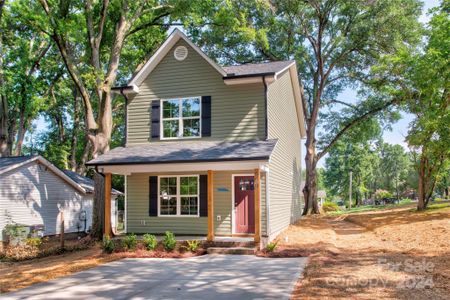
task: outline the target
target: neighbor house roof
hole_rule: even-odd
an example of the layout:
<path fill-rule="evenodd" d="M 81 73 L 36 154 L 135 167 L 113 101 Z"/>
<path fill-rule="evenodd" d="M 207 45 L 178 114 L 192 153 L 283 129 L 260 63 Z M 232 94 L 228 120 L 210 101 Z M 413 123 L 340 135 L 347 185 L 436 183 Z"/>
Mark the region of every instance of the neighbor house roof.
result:
<path fill-rule="evenodd" d="M 64 173 L 69 177 L 76 182 L 85 189 L 87 193 L 93 193 L 94 191 L 94 185 L 95 185 L 94 181 L 90 178 L 81 175 L 73 171 L 69 170 L 63 170 Z M 113 189 L 111 190 L 112 194 L 117 195 L 123 195 L 123 193 L 117 190 Z"/>
<path fill-rule="evenodd" d="M 27 156 L 5 157 L 0 157 L 0 175 L 9 171 L 12 171 L 20 167 L 30 163 L 35 162 L 42 164 L 77 190 L 83 193 L 93 193 L 94 189 L 94 181 L 88 177 L 82 176 L 74 172 L 67 170 L 62 171 L 50 162 L 40 155 L 34 156 Z M 121 195 L 122 193 L 112 188 L 112 193 L 116 195 Z"/>
<path fill-rule="evenodd" d="M 268 75 L 272 75 L 283 72 L 288 69 L 292 65 L 296 62 L 291 60 L 288 61 L 278 61 L 272 62 L 252 63 L 233 66 L 227 66 L 222 68 L 227 74 L 226 78 L 230 77 L 247 76 Z"/>
<path fill-rule="evenodd" d="M 58 168 L 50 162 L 38 154 L 37 156 L 28 156 L 6 157 L 0 157 L 0 175 L 7 172 L 12 171 L 16 169 L 29 163 L 36 162 L 42 164 L 77 190 L 82 193 L 86 193 L 85 189 L 75 181 L 68 176 Z"/>
<path fill-rule="evenodd" d="M 144 164 L 179 163 L 183 162 L 188 163 L 203 162 L 226 161 L 257 160 L 268 160 L 278 140 L 272 139 L 273 140 L 235 142 L 209 141 L 175 142 L 157 143 L 128 147 L 118 147 L 88 162 L 87 165 L 113 165 Z"/>

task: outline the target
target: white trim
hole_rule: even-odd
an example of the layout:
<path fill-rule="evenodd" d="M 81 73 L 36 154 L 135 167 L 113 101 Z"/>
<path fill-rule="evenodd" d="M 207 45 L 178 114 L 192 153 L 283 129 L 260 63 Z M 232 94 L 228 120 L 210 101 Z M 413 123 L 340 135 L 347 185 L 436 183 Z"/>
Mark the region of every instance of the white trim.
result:
<path fill-rule="evenodd" d="M 202 96 L 193 96 L 191 97 L 169 98 L 160 99 L 160 140 L 176 140 L 193 139 L 197 139 L 202 137 L 201 133 L 202 131 Z M 199 100 L 199 116 L 191 117 L 182 117 L 182 104 L 183 100 L 195 99 L 194 98 Z M 199 136 L 192 136 L 186 137 L 182 136 L 184 129 L 183 124 L 183 120 L 188 120 L 190 119 L 199 119 Z M 163 116 L 164 106 L 164 101 L 174 101 L 178 101 L 179 116 L 172 118 L 165 118 L 165 120 Z M 175 121 L 178 120 L 178 137 L 164 137 L 164 121 Z"/>
<path fill-rule="evenodd" d="M 73 180 L 62 171 L 40 155 L 32 157 L 22 162 L 12 165 L 10 167 L 3 169 L 5 170 L 0 171 L 0 175 L 4 173 L 8 172 L 32 162 L 38 161 L 40 163 L 45 166 L 58 176 L 62 178 L 64 180 L 74 188 L 83 194 L 87 193 L 85 189 L 83 187 Z"/>
<path fill-rule="evenodd" d="M 267 164 L 267 160 L 250 160 L 246 161 L 230 161 L 208 162 L 187 163 L 145 164 L 121 165 L 98 166 L 99 170 L 103 172 L 124 175 L 130 175 L 133 173 L 150 173 L 173 172 L 199 172 L 207 170 L 222 171 L 238 171 L 240 170 L 247 171 L 251 169 L 260 168 Z"/>
<path fill-rule="evenodd" d="M 248 176 L 254 177 L 254 174 L 244 173 L 241 174 L 237 173 L 233 173 L 231 176 L 232 195 L 231 200 L 231 210 L 232 208 L 231 215 L 231 220 L 232 230 L 232 234 L 236 234 L 235 227 L 235 187 L 234 180 L 235 182 L 235 177 Z"/>
<path fill-rule="evenodd" d="M 182 39 L 192 48 L 203 58 L 215 69 L 223 76 L 226 76 L 226 72 L 203 52 L 200 48 L 191 42 L 183 32 L 176 28 L 169 36 L 166 40 L 150 59 L 149 59 L 139 71 L 131 80 L 127 85 L 134 85 L 139 86 L 145 79 L 149 75 L 165 56 L 174 45 L 181 39 Z"/>
<path fill-rule="evenodd" d="M 266 82 L 269 84 L 275 81 L 275 77 L 273 76 L 256 75 L 251 77 L 231 78 L 224 78 L 223 80 L 226 85 L 232 85 L 247 84 L 258 83 L 262 83 L 263 81 L 262 77 L 266 78 Z"/>
<path fill-rule="evenodd" d="M 290 74 L 292 87 L 294 94 L 296 111 L 297 113 L 298 123 L 301 135 L 303 139 L 306 135 L 305 121 L 303 113 L 301 94 L 301 90 L 296 65 L 295 63 L 291 65 L 289 70 Z"/>
<path fill-rule="evenodd" d="M 287 70 L 291 68 L 291 67 L 296 65 L 296 62 L 295 61 L 291 61 L 293 62 L 281 70 L 275 73 L 275 79 L 278 79 L 278 76 Z"/>
<path fill-rule="evenodd" d="M 200 209 L 200 193 L 199 188 L 200 190 L 199 174 L 186 174 L 176 175 L 173 174 L 169 175 L 158 175 L 157 178 L 158 178 L 157 182 L 158 188 L 157 211 L 157 217 L 179 217 L 183 218 L 185 217 L 192 218 L 196 218 L 200 217 L 199 211 Z M 176 197 L 177 206 L 176 211 L 176 215 L 160 215 L 160 200 L 161 196 L 160 189 L 160 178 L 176 178 L 176 195 L 170 195 Z M 197 195 L 181 195 L 180 190 L 181 185 L 180 180 L 181 177 L 197 177 Z M 197 197 L 197 215 L 181 215 L 181 196 L 188 197 Z"/>

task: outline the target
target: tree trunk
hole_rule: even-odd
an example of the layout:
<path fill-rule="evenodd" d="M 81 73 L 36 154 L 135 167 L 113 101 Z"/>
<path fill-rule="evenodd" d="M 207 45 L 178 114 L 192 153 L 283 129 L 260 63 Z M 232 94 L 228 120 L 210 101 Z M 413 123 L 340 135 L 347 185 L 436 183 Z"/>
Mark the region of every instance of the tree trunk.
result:
<path fill-rule="evenodd" d="M 70 167 L 73 172 L 77 171 L 76 150 L 77 150 L 78 142 L 78 133 L 80 120 L 79 113 L 79 106 L 77 89 L 75 87 L 74 92 L 74 105 L 73 124 L 72 133 L 70 161 Z"/>
<path fill-rule="evenodd" d="M 21 108 L 19 123 L 17 138 L 16 142 L 16 146 L 14 150 L 14 154 L 15 156 L 19 156 L 22 155 L 22 148 L 26 131 L 26 125 L 25 112 L 25 108 Z"/>
<path fill-rule="evenodd" d="M 9 150 L 8 143 L 8 115 L 9 117 L 7 98 L 4 90 L 1 90 L 0 93 L 0 157 L 5 157 L 11 154 Z M 0 88 L 4 88 L 5 84 L 3 74 L 3 57 L 4 56 L 0 55 Z M 0 0 L 0 27 L 1 24 L 3 9 L 6 0 Z M 0 38 L 0 53 L 3 53 L 3 29 Z"/>
<path fill-rule="evenodd" d="M 426 196 L 426 180 L 427 180 L 425 176 L 426 160 L 423 153 L 422 153 L 419 165 L 419 172 L 418 193 L 418 205 L 417 209 L 420 211 L 425 210 L 427 205 Z"/>
<path fill-rule="evenodd" d="M 99 173 L 95 172 L 94 175 L 94 182 L 95 186 L 94 193 L 94 203 L 99 203 L 97 204 L 103 203 L 103 205 L 93 205 L 93 219 L 91 236 L 96 239 L 102 239 L 103 235 L 104 227 L 104 188 L 105 180 L 103 175 Z"/>
<path fill-rule="evenodd" d="M 320 213 L 317 201 L 317 175 L 316 168 L 317 158 L 316 154 L 315 143 L 313 135 L 311 133 L 307 135 L 306 146 L 306 153 L 305 157 L 306 171 L 305 185 L 303 191 L 305 201 L 305 205 L 303 211 L 303 215 L 316 214 Z"/>

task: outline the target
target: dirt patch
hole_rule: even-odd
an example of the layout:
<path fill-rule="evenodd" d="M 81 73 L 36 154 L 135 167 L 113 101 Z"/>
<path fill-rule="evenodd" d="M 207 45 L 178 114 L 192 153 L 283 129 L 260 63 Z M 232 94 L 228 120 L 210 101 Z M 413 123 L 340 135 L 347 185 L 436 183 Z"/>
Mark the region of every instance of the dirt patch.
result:
<path fill-rule="evenodd" d="M 40 258 L 17 262 L 2 262 L 0 269 L 0 289 L 1 293 L 17 290 L 31 285 L 92 268 L 105 263 L 125 258 L 185 258 L 202 255 L 206 254 L 206 250 L 200 247 L 196 252 L 192 252 L 180 249 L 170 252 L 164 251 L 160 246 L 157 251 L 144 250 L 140 244 L 135 251 L 123 251 L 110 254 L 104 253 L 99 244 L 95 244 L 90 249 L 71 252 Z"/>
<path fill-rule="evenodd" d="M 90 249 L 66 253 L 59 255 L 19 262 L 2 262 L 0 270 L 0 291 L 3 293 L 23 288 L 33 284 L 46 281 L 63 276 L 94 267 L 104 263 L 116 260 L 121 258 L 116 256 L 103 254 L 99 246 L 95 246 Z"/>
<path fill-rule="evenodd" d="M 304 279 L 298 283 L 292 298 L 299 299 L 447 299 L 450 292 L 450 207 L 434 211 L 416 212 L 411 206 L 397 209 L 358 213 L 336 217 L 323 216 L 305 218 L 280 235 L 280 247 L 297 248 L 306 253 L 310 253 L 309 262 L 304 274 Z"/>

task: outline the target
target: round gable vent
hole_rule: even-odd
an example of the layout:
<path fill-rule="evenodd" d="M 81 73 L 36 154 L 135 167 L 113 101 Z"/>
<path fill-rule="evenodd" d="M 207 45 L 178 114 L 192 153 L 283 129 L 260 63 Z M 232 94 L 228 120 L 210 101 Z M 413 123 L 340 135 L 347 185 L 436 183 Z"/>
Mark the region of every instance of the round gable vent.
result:
<path fill-rule="evenodd" d="M 188 49 L 184 46 L 179 46 L 175 49 L 174 53 L 174 57 L 179 61 L 182 61 L 187 57 L 188 53 Z"/>

